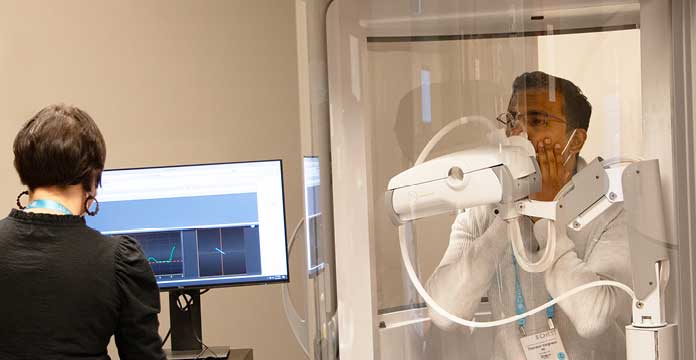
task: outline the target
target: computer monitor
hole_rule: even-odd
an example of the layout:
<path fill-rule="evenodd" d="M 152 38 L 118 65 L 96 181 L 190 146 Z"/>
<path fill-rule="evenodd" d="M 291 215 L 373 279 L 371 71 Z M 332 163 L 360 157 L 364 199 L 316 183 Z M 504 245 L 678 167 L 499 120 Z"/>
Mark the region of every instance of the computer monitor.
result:
<path fill-rule="evenodd" d="M 304 181 L 305 187 L 305 230 L 308 264 L 308 272 L 309 276 L 313 276 L 322 270 L 325 265 L 325 261 L 323 258 L 323 251 L 319 250 L 320 243 L 319 239 L 323 231 L 323 221 L 321 210 L 320 196 L 321 192 L 320 173 L 320 161 L 319 157 L 307 156 L 303 158 Z"/>
<path fill-rule="evenodd" d="M 281 160 L 107 170 L 102 174 L 102 185 L 98 192 L 100 211 L 97 216 L 87 218 L 88 225 L 107 235 L 125 234 L 134 237 L 141 245 L 149 261 L 161 290 L 204 288 L 288 281 L 288 269 L 282 167 Z"/>

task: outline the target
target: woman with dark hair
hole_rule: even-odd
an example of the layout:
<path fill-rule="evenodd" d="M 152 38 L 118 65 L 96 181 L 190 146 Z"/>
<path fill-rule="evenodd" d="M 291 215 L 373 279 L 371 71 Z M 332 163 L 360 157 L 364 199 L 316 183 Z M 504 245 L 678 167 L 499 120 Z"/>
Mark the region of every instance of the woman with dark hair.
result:
<path fill-rule="evenodd" d="M 21 128 L 14 141 L 15 167 L 23 184 L 29 188 L 17 197 L 17 209 L 13 209 L 7 218 L 0 220 L 0 288 L 4 294 L 0 298 L 0 359 L 109 359 L 106 348 L 113 334 L 122 360 L 165 359 L 158 331 L 159 295 L 153 272 L 139 245 L 132 238 L 104 236 L 86 225 L 83 215 L 96 215 L 98 208 L 96 195 L 106 157 L 106 146 L 98 127 L 89 115 L 75 106 L 53 105 L 42 109 Z"/>

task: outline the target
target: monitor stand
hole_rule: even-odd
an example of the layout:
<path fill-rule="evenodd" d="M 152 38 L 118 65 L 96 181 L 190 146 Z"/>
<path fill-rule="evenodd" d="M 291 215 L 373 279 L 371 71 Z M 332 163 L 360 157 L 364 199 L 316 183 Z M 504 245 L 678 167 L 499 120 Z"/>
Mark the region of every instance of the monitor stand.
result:
<path fill-rule="evenodd" d="M 200 290 L 170 291 L 169 298 L 171 329 L 171 340 L 172 350 L 165 350 L 168 360 L 216 359 L 227 359 L 230 351 L 230 347 L 211 347 L 207 348 L 203 352 L 202 339 L 201 312 L 200 301 Z M 190 297 L 188 311 L 182 311 L 177 304 L 177 300 L 182 293 L 186 295 L 186 299 Z M 182 297 L 180 304 L 185 307 L 186 303 Z"/>

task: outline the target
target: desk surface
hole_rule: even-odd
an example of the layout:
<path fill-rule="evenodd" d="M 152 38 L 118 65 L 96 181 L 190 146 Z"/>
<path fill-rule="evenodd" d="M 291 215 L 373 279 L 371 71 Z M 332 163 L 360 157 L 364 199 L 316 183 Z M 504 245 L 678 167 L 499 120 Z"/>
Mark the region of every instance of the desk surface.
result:
<path fill-rule="evenodd" d="M 200 351 L 196 351 L 176 352 L 176 354 L 172 354 L 169 349 L 165 350 L 168 359 L 175 360 L 202 359 L 206 359 L 206 356 L 211 356 L 214 354 L 223 354 L 228 348 L 213 347 L 208 351 L 201 353 Z M 229 354 L 226 360 L 253 360 L 253 349 L 229 349 Z"/>
<path fill-rule="evenodd" d="M 228 358 L 228 360 L 253 360 L 253 353 L 252 349 L 231 349 Z"/>

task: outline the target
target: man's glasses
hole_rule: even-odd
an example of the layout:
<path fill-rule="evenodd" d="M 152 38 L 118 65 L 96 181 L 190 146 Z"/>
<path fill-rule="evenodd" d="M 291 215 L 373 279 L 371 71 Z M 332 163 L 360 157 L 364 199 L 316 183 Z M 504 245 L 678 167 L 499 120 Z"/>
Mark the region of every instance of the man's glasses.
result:
<path fill-rule="evenodd" d="M 532 111 L 534 112 L 520 113 L 514 113 L 506 112 L 499 115 L 496 119 L 509 131 L 523 126 L 527 128 L 539 129 L 548 128 L 551 121 L 566 123 L 565 119 L 540 111 Z"/>

